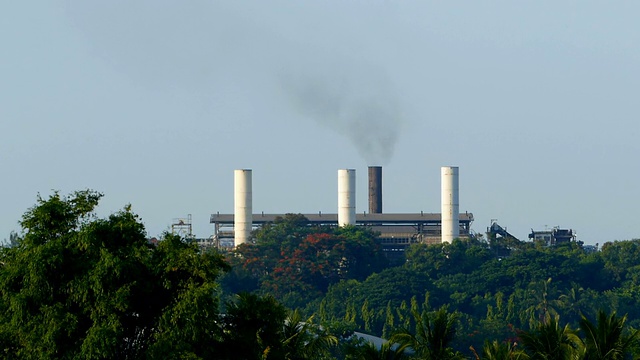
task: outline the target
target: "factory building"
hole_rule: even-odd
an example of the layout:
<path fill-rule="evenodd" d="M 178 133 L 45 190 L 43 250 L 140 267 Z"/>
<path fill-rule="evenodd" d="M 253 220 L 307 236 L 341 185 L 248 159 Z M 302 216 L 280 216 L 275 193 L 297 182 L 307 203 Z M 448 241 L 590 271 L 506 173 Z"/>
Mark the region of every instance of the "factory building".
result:
<path fill-rule="evenodd" d="M 369 212 L 356 213 L 356 194 L 355 183 L 356 171 L 352 169 L 338 169 L 338 214 L 317 213 L 304 215 L 312 225 L 343 226 L 347 225 L 366 226 L 379 233 L 380 244 L 389 257 L 402 256 L 405 250 L 410 244 L 417 243 L 434 244 L 444 242 L 450 242 L 455 238 L 469 238 L 473 219 L 473 213 L 459 213 L 459 198 L 458 167 L 441 167 L 441 213 L 384 213 L 382 207 L 382 167 L 372 166 L 368 168 Z M 251 170 L 243 169 L 234 171 L 234 214 L 222 214 L 218 213 L 211 215 L 210 223 L 214 225 L 214 243 L 224 247 L 230 247 L 249 242 L 252 230 L 285 215 L 286 214 L 252 214 Z"/>
<path fill-rule="evenodd" d="M 539 231 L 535 231 L 532 229 L 530 234 L 527 237 L 535 242 L 539 242 L 547 246 L 553 246 L 564 243 L 568 243 L 572 241 L 576 241 L 576 235 L 572 229 L 561 229 L 558 227 L 553 227 L 555 228 Z"/>

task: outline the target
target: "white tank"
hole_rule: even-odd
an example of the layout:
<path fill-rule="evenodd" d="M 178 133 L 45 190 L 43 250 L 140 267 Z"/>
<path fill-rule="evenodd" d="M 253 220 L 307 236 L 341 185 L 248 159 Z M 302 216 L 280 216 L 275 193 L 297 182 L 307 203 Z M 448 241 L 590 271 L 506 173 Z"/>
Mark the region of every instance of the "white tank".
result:
<path fill-rule="evenodd" d="M 252 170 L 248 169 L 234 170 L 234 247 L 249 241 L 252 229 Z"/>
<path fill-rule="evenodd" d="M 352 225 L 356 225 L 356 210 L 355 205 L 356 201 L 355 190 L 355 169 L 340 169 L 338 172 L 338 226 Z"/>
<path fill-rule="evenodd" d="M 459 237 L 459 184 L 458 177 L 459 171 L 458 167 L 444 166 L 446 167 L 441 167 L 441 241 L 443 242 L 451 243 L 453 239 Z"/>

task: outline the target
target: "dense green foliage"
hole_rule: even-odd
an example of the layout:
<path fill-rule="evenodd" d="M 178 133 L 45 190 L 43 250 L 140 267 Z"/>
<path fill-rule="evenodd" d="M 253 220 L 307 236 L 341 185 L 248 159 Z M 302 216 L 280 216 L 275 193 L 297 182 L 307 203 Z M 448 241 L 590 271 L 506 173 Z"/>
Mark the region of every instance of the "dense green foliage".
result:
<path fill-rule="evenodd" d="M 48 199 L 38 198 L 37 204 L 22 216 L 22 233 L 11 236 L 10 243 L 0 249 L 0 357 L 22 359 L 163 358 L 272 359 L 619 359 L 638 358 L 640 315 L 640 240 L 607 242 L 599 252 L 587 253 L 576 242 L 549 248 L 526 242 L 501 244 L 498 252 L 481 239 L 457 240 L 450 244 L 414 245 L 406 251 L 406 262 L 390 267 L 376 241 L 376 234 L 361 227 L 314 227 L 301 215 L 289 215 L 254 232 L 253 243 L 240 246 L 224 257 L 216 251 L 205 251 L 177 236 L 165 233 L 156 246 L 148 243 L 142 223 L 129 207 L 102 219 L 93 213 L 102 194 L 82 190 L 65 198 L 56 193 Z M 354 330 L 393 339 L 379 349 L 352 336 Z"/>
<path fill-rule="evenodd" d="M 271 296 L 262 297 L 247 293 L 243 293 L 236 296 L 226 304 L 226 313 L 223 320 L 224 328 L 224 343 L 221 347 L 222 354 L 215 358 L 224 359 L 284 359 L 291 360 L 314 359 L 332 359 L 330 351 L 337 343 L 337 338 L 324 329 L 314 324 L 311 318 L 303 319 L 298 311 L 289 312 Z"/>
<path fill-rule="evenodd" d="M 302 322 L 298 312 L 290 312 L 272 297 L 241 293 L 225 303 L 226 315 L 221 312 L 218 276 L 230 268 L 218 252 L 203 252 L 196 244 L 166 233 L 156 246 L 147 241 L 143 225 L 129 207 L 104 219 L 98 218 L 93 211 L 102 195 L 92 191 L 81 191 L 66 197 L 55 194 L 48 199 L 38 198 L 37 204 L 25 213 L 21 221 L 23 235 L 12 239 L 14 244 L 0 248 L 0 358 L 19 359 L 319 359 L 328 359 L 337 339 L 310 321 Z"/>
<path fill-rule="evenodd" d="M 466 241 L 456 240 L 451 244 L 433 245 L 415 245 L 407 251 L 405 265 L 388 268 L 362 281 L 343 281 L 329 287 L 316 311 L 325 319 L 353 322 L 358 329 L 382 336 L 389 336 L 391 329 L 411 324 L 411 301 L 426 299 L 429 308 L 438 308 L 444 305 L 459 313 L 459 335 L 454 342 L 455 348 L 465 352 L 471 344 L 477 349 L 482 349 L 485 341 L 506 341 L 518 338 L 517 329 L 532 329 L 549 315 L 558 315 L 573 328 L 577 328 L 582 314 L 593 319 L 599 309 L 628 314 L 628 326 L 637 327 L 640 323 L 640 294 L 637 283 L 635 269 L 640 263 L 640 256 L 635 255 L 640 246 L 640 241 L 623 241 L 605 244 L 601 252 L 585 253 L 575 242 L 553 248 L 537 247 L 532 243 L 521 244 L 521 250 L 512 252 L 510 257 L 496 258 L 486 243 L 475 240 Z"/>
<path fill-rule="evenodd" d="M 574 359 L 573 355 L 581 352 L 580 344 L 580 340 L 575 331 L 572 330 L 568 324 L 562 326 L 559 321 L 558 317 L 549 316 L 546 320 L 542 322 L 534 329 L 530 331 L 524 331 L 519 334 L 519 338 L 527 354 L 534 360 L 557 360 Z"/>
<path fill-rule="evenodd" d="M 209 357 L 216 353 L 214 344 L 221 341 L 222 332 L 217 330 L 217 298 L 212 296 L 218 287 L 216 279 L 227 266 L 220 255 L 199 253 L 197 248 L 168 233 L 156 248 L 147 242 L 142 224 L 129 208 L 100 220 L 92 213 L 102 195 L 89 191 L 82 191 L 65 198 L 57 194 L 46 200 L 39 198 L 38 204 L 24 214 L 21 224 L 25 233 L 15 246 L 0 251 L 1 270 L 0 275 L 0 342 L 5 356 L 24 359 L 125 358 Z"/>
<path fill-rule="evenodd" d="M 441 307 L 438 311 L 431 313 L 424 309 L 420 313 L 414 309 L 412 313 L 415 325 L 412 329 L 402 328 L 394 332 L 390 340 L 391 342 L 399 344 L 399 349 L 410 349 L 418 358 L 426 360 L 446 360 L 463 359 L 463 355 L 452 350 L 451 345 L 456 335 L 457 321 L 457 313 L 449 313 L 445 307 Z"/>
<path fill-rule="evenodd" d="M 301 215 L 290 214 L 283 218 L 279 218 L 272 224 L 268 224 L 254 232 L 254 243 L 240 245 L 228 258 L 234 269 L 224 280 L 223 284 L 229 292 L 254 291 L 274 295 L 289 308 L 303 308 L 321 297 L 327 291 L 328 287 L 341 281 L 353 279 L 360 281 L 364 280 L 370 275 L 383 269 L 388 263 L 375 239 L 377 235 L 366 229 L 359 227 L 338 228 L 309 226 L 308 220 Z"/>
<path fill-rule="evenodd" d="M 254 233 L 255 243 L 238 248 L 231 259 L 235 269 L 224 280 L 225 288 L 269 293 L 288 306 L 303 309 L 308 315 L 313 314 L 324 323 L 346 323 L 360 331 L 388 338 L 401 327 L 406 333 L 416 337 L 428 322 L 421 316 L 437 316 L 436 310 L 446 305 L 456 316 L 456 335 L 449 344 L 453 350 L 470 355 L 470 346 L 490 355 L 501 353 L 524 357 L 523 346 L 515 346 L 517 339 L 528 331 L 538 331 L 539 324 L 547 324 L 544 319 L 562 319 L 562 329 L 578 329 L 582 318 L 594 318 L 599 310 L 627 314 L 626 328 L 640 326 L 640 292 L 637 284 L 640 277 L 640 240 L 606 242 L 601 251 L 587 253 L 576 242 L 546 248 L 540 244 L 521 242 L 494 245 L 500 247 L 498 252 L 481 239 L 457 240 L 450 244 L 429 245 L 417 244 L 407 249 L 405 262 L 398 266 L 389 266 L 377 260 L 362 271 L 346 271 L 342 260 L 353 256 L 357 252 L 343 250 L 354 243 L 365 244 L 363 260 L 376 259 L 381 250 L 375 245 L 375 234 L 356 228 L 332 229 L 311 227 L 300 215 L 290 215 Z M 336 250 L 335 244 L 340 241 L 341 232 L 351 232 L 350 243 Z"/>
<path fill-rule="evenodd" d="M 624 359 L 629 352 L 640 335 L 640 329 L 628 334 L 624 334 L 626 320 L 626 316 L 618 317 L 615 312 L 609 315 L 603 311 L 599 311 L 597 315 L 597 324 L 583 316 L 580 322 L 580 328 L 584 336 L 583 344 L 585 360 L 609 360 Z"/>

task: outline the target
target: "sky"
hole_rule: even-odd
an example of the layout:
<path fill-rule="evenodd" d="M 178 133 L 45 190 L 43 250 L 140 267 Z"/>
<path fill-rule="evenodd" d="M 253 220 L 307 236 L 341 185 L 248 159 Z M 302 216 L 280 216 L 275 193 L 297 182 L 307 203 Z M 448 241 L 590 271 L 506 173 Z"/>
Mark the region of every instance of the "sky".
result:
<path fill-rule="evenodd" d="M 0 6 L 0 163 L 4 174 L 0 191 L 0 241 L 19 229 L 20 216 L 42 196 L 91 188 L 104 194 L 97 214 L 107 216 L 131 204 L 152 237 L 168 230 L 175 219 L 191 216 L 196 237 L 212 236 L 211 213 L 233 213 L 233 169 L 253 169 L 253 208 L 255 213 L 337 213 L 337 169 L 356 168 L 356 211 L 367 211 L 367 165 L 383 165 L 383 209 L 385 213 L 440 212 L 440 166 L 459 166 L 460 210 L 474 213 L 473 231 L 484 233 L 493 219 L 523 241 L 532 229 L 571 228 L 587 244 L 640 238 L 637 220 L 640 197 L 640 121 L 640 27 L 638 2 L 556 1 L 262 1 L 88 1 L 4 1 Z"/>

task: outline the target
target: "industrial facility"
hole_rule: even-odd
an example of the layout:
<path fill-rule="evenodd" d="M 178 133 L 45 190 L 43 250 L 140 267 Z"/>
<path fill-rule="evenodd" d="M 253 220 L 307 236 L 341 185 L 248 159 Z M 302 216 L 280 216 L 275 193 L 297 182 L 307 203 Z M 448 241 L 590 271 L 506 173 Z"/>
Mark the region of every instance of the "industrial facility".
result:
<path fill-rule="evenodd" d="M 554 246 L 558 244 L 567 243 L 576 240 L 576 235 L 572 229 L 560 229 L 558 226 L 553 228 L 540 231 L 535 231 L 531 228 L 531 232 L 527 237 L 535 242 L 541 242 L 547 246 Z"/>
<path fill-rule="evenodd" d="M 338 169 L 338 189 L 337 214 L 316 213 L 312 214 L 302 214 L 314 225 L 343 226 L 349 225 L 366 226 L 379 233 L 379 240 L 388 257 L 402 256 L 406 248 L 412 243 L 424 243 L 431 244 L 445 242 L 451 243 L 454 238 L 469 238 L 473 219 L 473 213 L 459 213 L 459 167 L 446 166 L 441 168 L 441 213 L 384 213 L 382 205 L 382 166 L 369 166 L 368 172 L 369 211 L 356 212 L 356 169 Z M 249 242 L 253 230 L 286 214 L 254 214 L 252 210 L 252 170 L 248 169 L 234 170 L 234 214 L 212 214 L 209 222 L 214 225 L 213 242 L 222 247 L 232 247 Z"/>
<path fill-rule="evenodd" d="M 571 229 L 563 229 L 558 226 L 556 226 L 551 229 L 539 230 L 535 230 L 531 229 L 531 233 L 527 237 L 532 241 L 537 244 L 548 247 L 552 247 L 563 244 L 575 242 L 587 252 L 597 251 L 597 246 L 590 245 L 586 245 L 581 241 L 576 241 L 576 233 Z M 501 257 L 508 256 L 515 247 L 515 245 L 522 242 L 506 230 L 508 229 L 499 225 L 496 219 L 491 219 L 491 226 L 487 227 L 486 235 L 491 248 L 495 251 L 496 255 Z"/>

